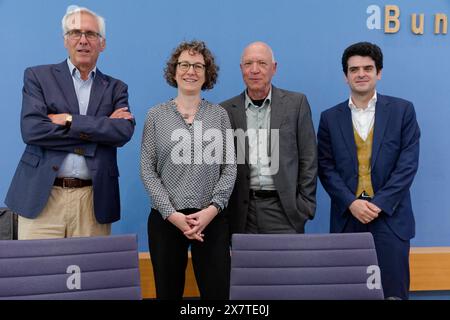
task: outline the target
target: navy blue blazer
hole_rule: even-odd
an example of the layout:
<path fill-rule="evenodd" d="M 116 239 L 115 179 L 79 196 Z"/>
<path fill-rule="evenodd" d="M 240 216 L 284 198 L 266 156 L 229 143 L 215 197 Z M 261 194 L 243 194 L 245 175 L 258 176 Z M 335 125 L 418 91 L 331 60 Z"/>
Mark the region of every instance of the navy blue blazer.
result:
<path fill-rule="evenodd" d="M 47 203 L 56 176 L 62 162 L 69 152 L 84 156 L 93 180 L 94 204 L 95 215 L 99 223 L 111 223 L 120 219 L 120 205 L 116 149 L 130 140 L 134 131 L 135 122 L 123 119 L 110 119 L 109 117 L 117 108 L 128 107 L 128 89 L 125 83 L 103 74 L 97 69 L 91 91 L 90 99 L 86 115 L 79 115 L 79 107 L 72 78 L 66 61 L 59 64 L 32 67 L 25 70 L 21 119 L 21 133 L 26 146 L 15 173 L 6 197 L 5 202 L 8 207 L 24 217 L 31 218 L 38 216 Z M 53 124 L 47 114 L 69 113 L 73 115 L 72 125 L 69 130 L 61 126 Z"/>
<path fill-rule="evenodd" d="M 383 211 L 380 218 L 385 220 L 389 227 L 402 239 L 407 240 L 413 238 L 415 234 L 415 223 L 409 190 L 418 168 L 420 130 L 417 122 L 414 108 L 411 102 L 398 98 L 377 94 L 371 164 L 371 176 L 374 192 L 373 203 Z M 331 220 L 330 225 L 331 232 L 342 232 L 351 214 L 348 209 L 351 203 L 355 200 L 358 181 L 358 162 L 351 115 L 347 100 L 341 104 L 322 112 L 318 132 L 318 149 L 319 177 L 321 182 L 331 199 L 330 216 Z"/>

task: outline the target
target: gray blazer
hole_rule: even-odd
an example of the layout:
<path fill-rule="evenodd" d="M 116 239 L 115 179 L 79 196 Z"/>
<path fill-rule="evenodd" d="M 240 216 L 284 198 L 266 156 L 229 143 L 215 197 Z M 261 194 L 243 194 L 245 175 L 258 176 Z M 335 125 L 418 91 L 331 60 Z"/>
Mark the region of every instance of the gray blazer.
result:
<path fill-rule="evenodd" d="M 310 106 L 305 95 L 280 89 L 272 85 L 272 95 L 270 129 L 279 129 L 279 140 L 272 143 L 271 150 L 276 150 L 274 143 L 279 143 L 279 168 L 274 177 L 274 182 L 287 217 L 298 233 L 303 233 L 306 220 L 314 218 L 316 206 L 317 165 L 317 151 L 316 138 L 311 116 Z M 245 145 L 238 142 L 235 137 L 236 155 L 245 151 L 245 163 L 238 163 L 237 178 L 228 206 L 225 211 L 230 222 L 231 233 L 244 233 L 247 217 L 249 201 L 250 177 L 250 170 L 248 162 L 248 138 L 245 139 Z M 226 109 L 229 115 L 231 124 L 234 130 L 241 129 L 246 133 L 247 127 L 245 108 L 245 91 L 243 93 L 219 104 Z"/>

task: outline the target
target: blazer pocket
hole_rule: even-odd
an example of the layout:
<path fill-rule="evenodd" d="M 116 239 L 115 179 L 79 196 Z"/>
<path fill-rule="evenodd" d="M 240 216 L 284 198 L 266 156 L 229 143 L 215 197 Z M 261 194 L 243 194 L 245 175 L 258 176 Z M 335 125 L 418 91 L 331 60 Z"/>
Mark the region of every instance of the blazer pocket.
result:
<path fill-rule="evenodd" d="M 40 157 L 34 154 L 28 152 L 24 152 L 24 153 L 22 156 L 20 161 L 24 163 L 33 167 L 37 167 L 40 161 Z"/>

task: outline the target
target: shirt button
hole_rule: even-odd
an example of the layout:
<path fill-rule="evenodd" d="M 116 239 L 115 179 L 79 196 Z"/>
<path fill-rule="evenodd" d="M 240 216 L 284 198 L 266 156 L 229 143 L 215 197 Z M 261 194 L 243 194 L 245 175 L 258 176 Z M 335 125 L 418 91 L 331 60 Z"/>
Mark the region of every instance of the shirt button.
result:
<path fill-rule="evenodd" d="M 60 169 L 59 168 L 58 166 L 52 166 L 52 170 L 56 172 Z"/>

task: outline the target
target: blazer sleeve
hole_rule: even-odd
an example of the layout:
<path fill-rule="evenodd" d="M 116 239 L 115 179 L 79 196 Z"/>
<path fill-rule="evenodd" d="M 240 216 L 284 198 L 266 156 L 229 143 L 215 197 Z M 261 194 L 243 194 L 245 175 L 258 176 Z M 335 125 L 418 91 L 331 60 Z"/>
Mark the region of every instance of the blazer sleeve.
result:
<path fill-rule="evenodd" d="M 297 198 L 297 203 L 301 212 L 311 219 L 315 216 L 316 204 L 317 172 L 317 148 L 316 137 L 312 120 L 310 106 L 306 97 L 303 94 L 301 97 L 297 131 L 297 142 L 299 167 L 297 181 L 297 187 L 298 191 Z"/>
<path fill-rule="evenodd" d="M 69 131 L 70 137 L 76 138 L 81 137 L 85 140 L 96 143 L 103 144 L 115 147 L 120 147 L 126 144 L 131 138 L 134 132 L 135 124 L 135 120 L 117 119 L 112 119 L 106 116 L 73 115 L 73 120 Z M 114 97 L 113 100 L 114 110 L 125 107 L 130 111 L 128 100 L 128 86 L 119 80 L 113 92 Z"/>
<path fill-rule="evenodd" d="M 409 191 L 418 168 L 419 154 L 419 148 L 420 130 L 417 122 L 414 108 L 412 103 L 408 103 L 403 117 L 401 135 L 401 151 L 395 166 L 384 186 L 375 192 L 372 202 L 389 215 L 393 214 L 406 192 Z"/>
<path fill-rule="evenodd" d="M 332 143 L 328 123 L 328 118 L 326 114 L 322 113 L 321 115 L 318 132 L 318 151 L 319 173 L 319 177 L 324 188 L 334 202 L 338 205 L 338 209 L 342 216 L 348 208 L 355 199 L 355 196 L 346 184 L 336 169 Z"/>
<path fill-rule="evenodd" d="M 58 151 L 73 152 L 77 148 L 84 148 L 86 157 L 95 155 L 96 144 L 88 141 L 84 141 L 77 137 L 71 137 L 68 132 L 67 128 L 52 123 L 48 116 L 49 112 L 41 86 L 32 68 L 27 68 L 24 73 L 24 84 L 22 92 L 23 97 L 22 101 L 21 122 L 21 132 L 23 140 L 26 144 L 39 146 L 44 148 Z"/>

